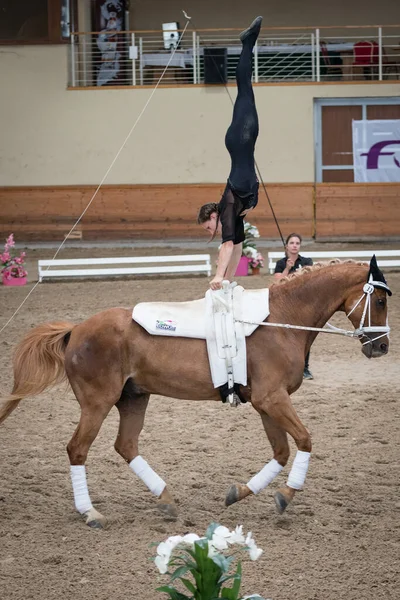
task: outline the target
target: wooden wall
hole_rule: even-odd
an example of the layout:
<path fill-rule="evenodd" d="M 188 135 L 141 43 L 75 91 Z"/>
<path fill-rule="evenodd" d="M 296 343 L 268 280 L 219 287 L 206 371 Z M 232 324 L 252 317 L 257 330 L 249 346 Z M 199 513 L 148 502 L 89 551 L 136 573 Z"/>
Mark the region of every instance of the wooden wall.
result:
<path fill-rule="evenodd" d="M 201 205 L 208 202 L 218 202 L 226 184 L 194 185 L 103 186 L 79 224 L 83 240 L 142 239 L 206 238 L 206 234 L 196 223 L 197 214 Z M 59 186 L 55 187 L 16 187 L 0 188 L 0 233 L 4 236 L 12 231 L 19 240 L 37 241 L 63 239 L 85 208 L 96 190 L 95 186 Z M 287 234 L 294 229 L 306 237 L 312 237 L 313 189 L 311 184 L 279 185 L 268 185 L 268 193 L 281 227 Z M 259 204 L 251 220 L 259 227 L 262 236 L 277 238 L 278 234 L 264 193 L 261 189 Z"/>
<path fill-rule="evenodd" d="M 306 238 L 315 237 L 319 240 L 343 240 L 400 238 L 400 184 L 308 184 L 268 184 L 266 187 L 283 235 L 296 231 Z M 203 203 L 218 201 L 224 188 L 222 184 L 178 185 L 104 186 L 94 199 L 77 228 L 85 241 L 163 239 L 205 239 L 205 233 L 196 223 L 198 209 Z M 18 241 L 41 241 L 62 240 L 89 203 L 95 191 L 96 186 L 59 186 L 55 187 L 0 187 L 0 233 L 3 238 L 13 231 Z M 261 185 L 258 207 L 249 219 L 258 226 L 262 237 L 275 239 L 279 237 L 264 190 Z"/>
<path fill-rule="evenodd" d="M 329 184 L 317 184 L 316 189 L 316 238 L 321 241 L 335 239 L 346 239 L 352 241 L 363 239 L 376 239 L 385 240 L 389 238 L 400 239 L 400 183 L 372 184 L 361 184 L 331 183 Z"/>

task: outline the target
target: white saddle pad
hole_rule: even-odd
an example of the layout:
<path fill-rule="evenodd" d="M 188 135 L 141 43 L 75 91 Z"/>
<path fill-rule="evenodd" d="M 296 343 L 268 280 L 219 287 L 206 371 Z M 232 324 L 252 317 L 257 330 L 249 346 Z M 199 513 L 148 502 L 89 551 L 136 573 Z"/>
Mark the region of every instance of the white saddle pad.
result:
<path fill-rule="evenodd" d="M 257 328 L 257 323 L 262 322 L 269 314 L 269 289 L 247 290 L 235 284 L 228 285 L 224 290 L 214 291 L 208 290 L 204 299 L 187 302 L 169 303 L 139 303 L 133 310 L 133 319 L 153 335 L 163 335 L 206 339 L 212 380 L 215 388 L 219 387 L 230 381 L 247 386 L 247 362 L 245 337 L 250 335 Z M 248 321 L 256 323 L 252 325 L 241 321 Z"/>
<path fill-rule="evenodd" d="M 137 304 L 133 310 L 132 318 L 148 332 L 153 335 L 162 335 L 207 339 L 206 326 L 206 297 L 197 300 L 185 302 L 149 302 Z M 239 296 L 242 296 L 240 313 L 242 321 L 261 322 L 269 315 L 269 292 L 268 288 L 257 290 L 245 290 L 240 286 L 236 286 L 234 294 L 235 309 L 237 305 Z M 258 326 L 244 324 L 244 336 L 250 336 Z M 211 294 L 210 289 L 206 294 Z"/>

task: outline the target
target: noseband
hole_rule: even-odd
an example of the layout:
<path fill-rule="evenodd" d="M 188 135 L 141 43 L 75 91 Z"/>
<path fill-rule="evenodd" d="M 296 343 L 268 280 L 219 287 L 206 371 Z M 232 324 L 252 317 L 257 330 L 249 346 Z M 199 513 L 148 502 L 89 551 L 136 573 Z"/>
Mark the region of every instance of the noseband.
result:
<path fill-rule="evenodd" d="M 376 288 L 384 289 L 386 292 L 391 293 L 390 288 L 384 282 L 372 280 L 372 275 L 363 288 L 363 295 L 356 303 L 351 310 L 346 316 L 349 317 L 358 306 L 365 299 L 364 307 L 359 326 L 354 332 L 355 336 L 360 338 L 369 336 L 366 334 L 375 333 L 380 333 L 382 334 L 372 339 L 368 339 L 363 345 L 371 343 L 389 334 L 390 328 L 387 321 L 386 326 L 377 326 L 371 325 L 371 297 Z M 364 327 L 364 323 L 368 316 L 368 325 Z"/>

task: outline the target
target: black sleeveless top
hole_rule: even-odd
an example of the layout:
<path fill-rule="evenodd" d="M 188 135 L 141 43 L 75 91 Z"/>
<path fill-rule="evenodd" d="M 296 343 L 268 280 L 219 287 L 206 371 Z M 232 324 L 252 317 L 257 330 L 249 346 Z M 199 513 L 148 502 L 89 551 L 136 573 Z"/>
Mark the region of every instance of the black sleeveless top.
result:
<path fill-rule="evenodd" d="M 234 189 L 229 180 L 228 181 L 220 202 L 218 206 L 218 213 L 222 226 L 222 243 L 232 241 L 236 245 L 244 241 L 245 237 L 244 230 L 244 220 L 245 216 L 240 214 L 245 210 L 253 209 L 258 204 L 258 181 L 252 190 L 244 193 L 239 190 Z"/>

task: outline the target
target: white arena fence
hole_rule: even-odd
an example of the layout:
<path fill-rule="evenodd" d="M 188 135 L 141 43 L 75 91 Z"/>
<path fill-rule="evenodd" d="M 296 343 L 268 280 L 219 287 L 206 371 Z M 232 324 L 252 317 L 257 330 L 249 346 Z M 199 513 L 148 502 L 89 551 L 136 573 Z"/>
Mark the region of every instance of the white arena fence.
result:
<path fill-rule="evenodd" d="M 352 259 L 356 260 L 369 261 L 375 253 L 379 267 L 387 268 L 400 267 L 400 250 L 360 250 L 354 251 L 350 250 L 348 251 L 312 251 L 310 252 L 304 251 L 304 256 L 312 258 L 313 262 L 322 261 L 327 261 L 336 259 L 345 260 Z M 268 267 L 270 275 L 274 273 L 275 266 L 278 260 L 284 257 L 284 253 L 282 251 L 278 252 L 268 252 Z"/>
<path fill-rule="evenodd" d="M 157 256 L 133 257 L 97 258 L 42 260 L 38 260 L 38 278 L 41 283 L 44 279 L 86 277 L 86 278 L 97 277 L 136 275 L 185 274 L 191 273 L 198 274 L 203 273 L 207 276 L 211 276 L 211 258 L 209 254 L 196 254 L 191 255 Z M 138 266 L 119 266 L 137 264 Z"/>

